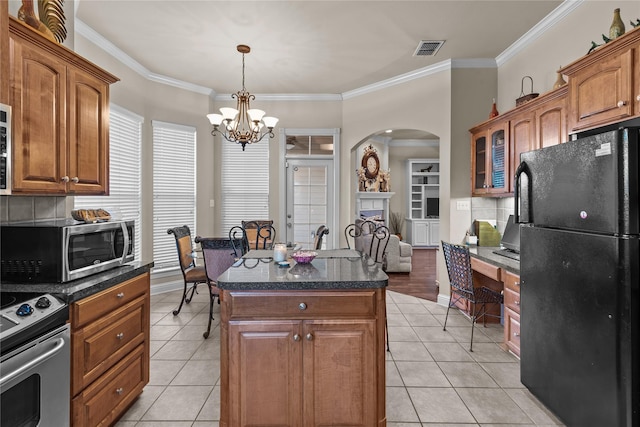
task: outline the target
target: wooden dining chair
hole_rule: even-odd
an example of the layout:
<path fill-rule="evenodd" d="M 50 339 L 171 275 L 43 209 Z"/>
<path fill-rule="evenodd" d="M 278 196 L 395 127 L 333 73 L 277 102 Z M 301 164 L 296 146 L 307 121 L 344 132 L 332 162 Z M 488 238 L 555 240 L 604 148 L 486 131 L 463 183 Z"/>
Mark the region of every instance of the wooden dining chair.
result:
<path fill-rule="evenodd" d="M 202 336 L 206 339 L 210 334 L 211 327 L 213 319 L 213 309 L 216 298 L 220 304 L 220 291 L 217 285 L 217 278 L 235 263 L 237 257 L 232 240 L 228 238 L 205 238 L 197 236 L 194 241 L 200 244 L 202 249 L 209 293 L 210 297 L 209 303 L 209 317 L 207 329 Z"/>
<path fill-rule="evenodd" d="M 180 267 L 183 277 L 184 283 L 183 294 L 178 308 L 172 312 L 174 316 L 179 314 L 182 308 L 184 303 L 189 304 L 197 288 L 198 284 L 207 282 L 206 272 L 204 266 L 196 266 L 195 259 L 193 256 L 193 246 L 190 229 L 187 225 L 178 227 L 167 229 L 167 234 L 173 234 L 175 238 Z M 191 289 L 189 294 L 188 288 L 191 284 Z"/>
<path fill-rule="evenodd" d="M 473 276 L 469 248 L 466 246 L 458 245 L 442 241 L 443 252 L 450 283 L 450 301 L 447 308 L 443 330 L 446 330 L 447 321 L 450 308 L 456 306 L 457 301 L 464 300 L 468 301 L 470 306 L 471 330 L 470 351 L 472 352 L 474 326 L 479 319 L 483 318 L 483 325 L 486 326 L 486 316 L 500 317 L 487 313 L 486 308 L 487 304 L 503 304 L 503 295 L 499 292 L 483 286 L 479 287 L 474 286 Z"/>

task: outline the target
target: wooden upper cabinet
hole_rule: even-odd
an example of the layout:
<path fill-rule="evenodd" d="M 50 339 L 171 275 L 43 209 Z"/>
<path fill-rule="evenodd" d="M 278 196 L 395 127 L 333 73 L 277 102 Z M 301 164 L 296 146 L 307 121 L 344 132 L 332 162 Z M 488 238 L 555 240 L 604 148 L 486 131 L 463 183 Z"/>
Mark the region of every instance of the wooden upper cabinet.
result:
<path fill-rule="evenodd" d="M 509 192 L 514 192 L 514 178 L 515 172 L 520 162 L 520 154 L 529 151 L 535 147 L 532 146 L 535 141 L 535 116 L 533 112 L 529 111 L 525 111 L 512 117 L 510 121 L 510 137 L 509 141 L 510 155 L 509 163 L 508 167 L 510 180 L 509 181 Z"/>
<path fill-rule="evenodd" d="M 640 52 L 640 28 L 631 31 L 562 69 L 561 72 L 569 77 L 569 94 L 570 104 L 569 125 L 570 131 L 577 131 L 613 123 L 640 115 L 638 104 L 639 87 L 637 82 L 639 73 L 637 57 Z"/>
<path fill-rule="evenodd" d="M 13 120 L 13 177 L 12 192 L 21 192 L 66 193 L 66 184 L 60 179 L 66 172 L 67 153 L 66 146 L 66 65 L 61 61 L 55 59 L 28 44 L 11 38 L 11 60 Z"/>
<path fill-rule="evenodd" d="M 91 76 L 71 70 L 69 75 L 69 167 L 68 171 L 71 178 L 69 184 L 69 191 L 76 193 L 99 194 L 108 194 L 108 167 L 109 163 L 108 150 L 108 139 L 109 135 L 108 122 L 109 105 L 108 100 L 108 85 L 102 81 Z M 86 141 L 94 141 L 88 145 Z"/>
<path fill-rule="evenodd" d="M 532 149 L 537 149 L 559 144 L 568 141 L 567 112 L 567 87 L 566 85 L 549 96 L 549 99 L 539 105 L 535 110 L 536 122 L 535 142 L 532 146 Z"/>
<path fill-rule="evenodd" d="M 472 137 L 471 143 L 472 173 L 472 194 L 481 196 L 508 193 L 510 179 L 508 173 L 509 145 L 508 139 L 509 125 L 508 121 L 493 121 L 471 129 Z"/>
<path fill-rule="evenodd" d="M 26 194 L 86 194 L 103 195 L 108 194 L 109 153 L 109 84 L 116 82 L 117 78 L 77 55 L 63 46 L 49 40 L 14 18 L 10 16 L 10 81 L 14 120 L 12 192 Z"/>

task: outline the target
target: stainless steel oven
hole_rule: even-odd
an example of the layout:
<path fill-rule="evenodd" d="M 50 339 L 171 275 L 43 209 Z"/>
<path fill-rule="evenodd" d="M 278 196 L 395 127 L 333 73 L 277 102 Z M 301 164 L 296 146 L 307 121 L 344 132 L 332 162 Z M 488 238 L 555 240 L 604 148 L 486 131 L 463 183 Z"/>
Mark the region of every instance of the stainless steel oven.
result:
<path fill-rule="evenodd" d="M 12 146 L 11 117 L 11 107 L 8 105 L 0 103 L 0 195 L 7 195 L 11 194 L 11 150 Z"/>
<path fill-rule="evenodd" d="M 9 294 L 2 292 L 4 305 L 0 312 L 1 327 L 0 344 L 2 351 L 0 358 L 0 425 L 5 426 L 36 427 L 53 427 L 68 426 L 70 422 L 70 338 L 69 325 L 65 322 L 68 317 L 68 305 L 50 295 L 38 295 L 25 301 L 22 294 Z"/>
<path fill-rule="evenodd" d="M 0 240 L 1 260 L 0 267 L 2 279 L 15 282 L 67 282 L 116 267 L 134 260 L 134 221 L 112 221 L 89 224 L 80 223 L 71 219 L 59 220 L 37 221 L 3 224 L 0 231 Z"/>

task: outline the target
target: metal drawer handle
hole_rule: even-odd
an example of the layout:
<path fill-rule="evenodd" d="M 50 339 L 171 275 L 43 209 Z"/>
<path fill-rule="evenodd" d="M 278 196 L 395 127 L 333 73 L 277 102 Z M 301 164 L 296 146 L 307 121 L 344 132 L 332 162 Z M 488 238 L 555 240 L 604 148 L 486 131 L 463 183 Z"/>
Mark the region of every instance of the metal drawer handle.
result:
<path fill-rule="evenodd" d="M 118 299 L 119 298 L 123 298 L 125 296 L 124 292 L 121 292 L 117 294 Z"/>
<path fill-rule="evenodd" d="M 122 333 L 118 333 L 116 336 L 117 339 L 122 340 L 124 337 L 124 333 L 120 332 Z"/>
<path fill-rule="evenodd" d="M 124 391 L 122 387 L 116 389 L 116 393 L 119 395 L 121 395 L 123 392 Z"/>
<path fill-rule="evenodd" d="M 518 300 L 514 301 L 514 304 L 517 306 L 521 305 L 520 304 L 520 302 L 521 301 Z"/>
<path fill-rule="evenodd" d="M 514 337 L 520 337 L 520 333 L 515 332 L 513 333 Z"/>
<path fill-rule="evenodd" d="M 637 95 L 636 100 L 639 101 L 640 101 L 640 95 Z"/>
<path fill-rule="evenodd" d="M 624 101 L 620 100 L 622 101 L 618 101 L 617 106 L 620 108 L 626 105 L 627 103 L 628 102 Z"/>
<path fill-rule="evenodd" d="M 303 302 L 299 304 L 298 308 L 301 310 L 305 310 L 307 307 L 307 305 Z"/>
<path fill-rule="evenodd" d="M 300 335 L 296 334 L 293 336 L 293 340 L 297 342 L 300 341 Z"/>
<path fill-rule="evenodd" d="M 61 179 L 61 181 L 66 183 L 69 182 L 69 177 L 67 176 L 63 176 Z"/>
<path fill-rule="evenodd" d="M 313 339 L 313 335 L 310 333 L 309 332 L 306 336 L 307 341 L 312 341 Z"/>
<path fill-rule="evenodd" d="M 518 282 L 520 281 L 516 282 L 515 281 L 514 286 L 518 286 L 519 287 L 520 286 L 520 282 Z"/>
<path fill-rule="evenodd" d="M 79 178 L 78 177 L 74 177 L 70 180 L 74 183 L 78 183 L 79 182 Z"/>

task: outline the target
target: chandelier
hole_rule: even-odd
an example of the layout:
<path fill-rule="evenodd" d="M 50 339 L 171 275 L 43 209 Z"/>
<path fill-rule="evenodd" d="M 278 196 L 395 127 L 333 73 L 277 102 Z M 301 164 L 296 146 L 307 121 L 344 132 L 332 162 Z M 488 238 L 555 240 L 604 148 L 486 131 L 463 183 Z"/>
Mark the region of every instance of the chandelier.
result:
<path fill-rule="evenodd" d="M 246 45 L 237 45 L 238 52 L 242 53 L 242 90 L 230 95 L 237 100 L 237 108 L 220 108 L 221 114 L 208 114 L 207 117 L 213 126 L 212 135 L 219 134 L 228 141 L 237 143 L 242 145 L 242 149 L 244 152 L 246 144 L 250 144 L 258 142 L 268 136 L 272 139 L 274 136 L 273 129 L 279 120 L 274 117 L 265 117 L 265 111 L 250 108 L 250 101 L 255 100 L 255 96 L 246 91 L 245 86 L 245 54 L 250 53 L 250 47 Z"/>

